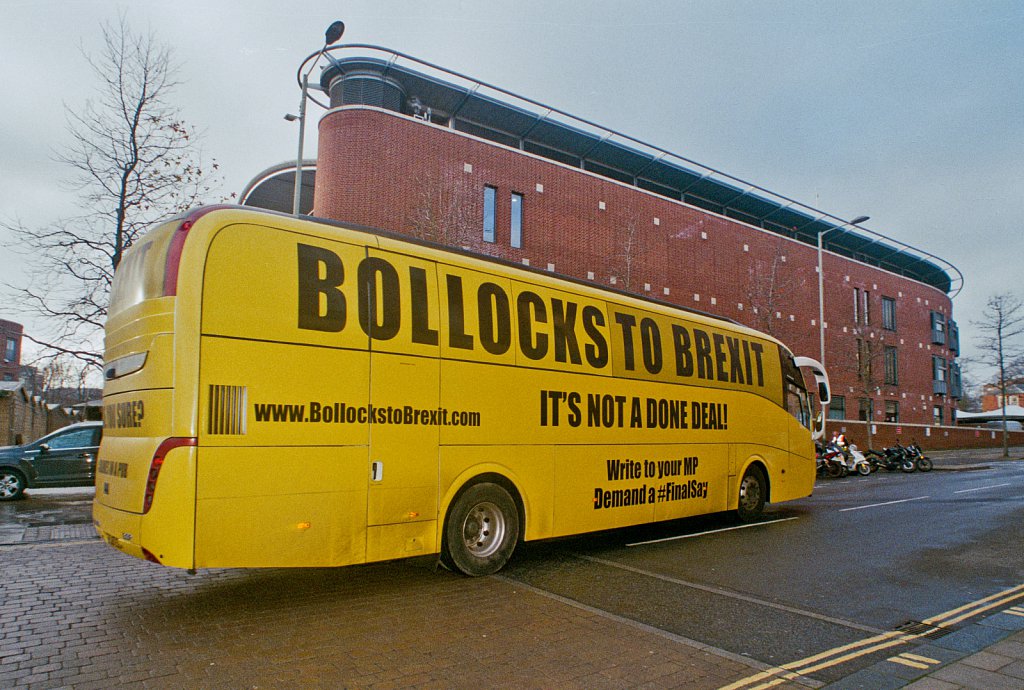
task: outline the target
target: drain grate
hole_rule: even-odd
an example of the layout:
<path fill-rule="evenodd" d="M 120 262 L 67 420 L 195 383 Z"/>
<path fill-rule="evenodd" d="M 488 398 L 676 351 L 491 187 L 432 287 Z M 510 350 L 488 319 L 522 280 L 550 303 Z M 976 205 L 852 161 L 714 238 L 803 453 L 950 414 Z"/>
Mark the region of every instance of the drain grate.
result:
<path fill-rule="evenodd" d="M 937 639 L 945 636 L 953 632 L 955 632 L 956 628 L 931 625 L 927 623 L 919 621 L 908 621 L 896 628 L 897 631 L 927 639 Z"/>

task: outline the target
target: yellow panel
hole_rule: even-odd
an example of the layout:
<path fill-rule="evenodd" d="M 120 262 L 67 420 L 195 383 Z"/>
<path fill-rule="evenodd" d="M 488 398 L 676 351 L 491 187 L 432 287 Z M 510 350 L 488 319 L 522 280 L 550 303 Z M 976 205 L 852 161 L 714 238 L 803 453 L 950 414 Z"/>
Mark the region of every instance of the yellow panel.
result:
<path fill-rule="evenodd" d="M 199 401 L 200 445 L 268 446 L 291 445 L 301 446 L 366 445 L 368 437 L 366 398 L 369 387 L 369 358 L 366 351 L 304 346 L 213 337 L 203 337 Z M 228 386 L 240 389 L 233 409 L 244 412 L 244 425 L 211 425 L 211 418 L 225 412 L 210 386 Z"/>
<path fill-rule="evenodd" d="M 280 342 L 295 342 L 322 346 L 366 349 L 368 337 L 359 326 L 358 263 L 365 255 L 365 247 L 280 230 L 258 225 L 234 224 L 220 229 L 211 243 L 206 261 L 204 277 L 202 333 Z"/>
<path fill-rule="evenodd" d="M 431 521 L 403 524 L 370 526 L 367 530 L 366 561 L 370 562 L 426 555 L 437 553 L 439 549 L 436 541 L 437 521 Z"/>

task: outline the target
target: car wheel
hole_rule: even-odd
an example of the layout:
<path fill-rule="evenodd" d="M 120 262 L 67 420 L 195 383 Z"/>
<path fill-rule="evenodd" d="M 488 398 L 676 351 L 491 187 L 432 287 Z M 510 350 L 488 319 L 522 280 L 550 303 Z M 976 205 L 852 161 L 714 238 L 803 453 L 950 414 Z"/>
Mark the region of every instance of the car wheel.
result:
<path fill-rule="evenodd" d="M 511 556 L 519 538 L 519 516 L 515 502 L 503 487 L 492 483 L 480 483 L 469 487 L 454 502 L 448 512 L 444 532 L 442 555 L 446 565 L 469 576 L 481 576 L 495 573 L 503 567 Z"/>
<path fill-rule="evenodd" d="M 0 501 L 7 501 L 16 500 L 22 497 L 26 484 L 24 476 L 18 471 L 5 469 L 0 471 Z"/>
<path fill-rule="evenodd" d="M 739 517 L 742 521 L 747 522 L 755 520 L 762 514 L 767 495 L 767 482 L 761 469 L 753 465 L 746 472 L 740 484 L 737 511 Z"/>

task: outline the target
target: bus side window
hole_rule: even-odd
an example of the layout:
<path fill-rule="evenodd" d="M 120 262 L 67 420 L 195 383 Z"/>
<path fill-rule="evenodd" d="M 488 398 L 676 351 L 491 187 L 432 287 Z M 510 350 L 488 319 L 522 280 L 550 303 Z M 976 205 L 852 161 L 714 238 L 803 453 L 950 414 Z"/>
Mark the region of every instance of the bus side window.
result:
<path fill-rule="evenodd" d="M 811 420 L 809 404 L 806 391 L 791 382 L 787 382 L 786 387 L 786 406 L 788 411 L 792 415 L 806 428 L 810 428 Z"/>

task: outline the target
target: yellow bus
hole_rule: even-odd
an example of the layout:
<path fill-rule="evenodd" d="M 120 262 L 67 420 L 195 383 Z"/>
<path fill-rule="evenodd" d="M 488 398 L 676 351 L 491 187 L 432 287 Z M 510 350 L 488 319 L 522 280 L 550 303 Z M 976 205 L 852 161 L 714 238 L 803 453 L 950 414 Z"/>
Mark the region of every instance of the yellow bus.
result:
<path fill-rule="evenodd" d="M 773 338 L 723 319 L 496 260 L 365 229 L 227 206 L 203 208 L 155 228 L 129 249 L 115 275 L 106 327 L 104 434 L 97 465 L 94 524 L 107 543 L 132 556 L 179 568 L 299 566 L 336 566 L 436 554 L 451 568 L 473 576 L 497 572 L 519 542 L 732 510 L 747 520 L 757 518 L 765 504 L 808 496 L 815 478 L 814 436 L 821 433 L 820 414 L 814 422 L 800 366 L 810 366 L 819 397 L 828 403 L 827 377 L 816 361 L 796 358 Z"/>

